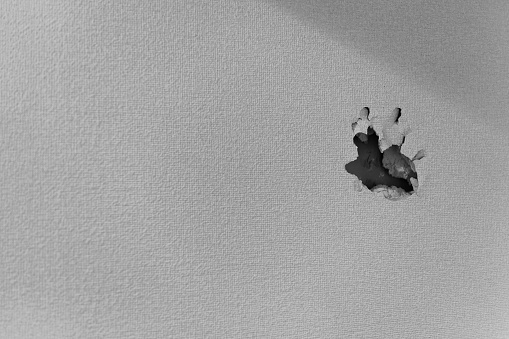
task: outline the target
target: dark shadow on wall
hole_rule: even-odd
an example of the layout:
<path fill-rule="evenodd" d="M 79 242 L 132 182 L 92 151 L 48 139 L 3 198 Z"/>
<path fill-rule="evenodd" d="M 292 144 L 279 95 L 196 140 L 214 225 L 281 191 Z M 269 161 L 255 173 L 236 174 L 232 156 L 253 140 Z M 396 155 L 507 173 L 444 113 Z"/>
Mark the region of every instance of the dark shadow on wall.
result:
<path fill-rule="evenodd" d="M 489 1 L 425 0 L 410 1 L 368 0 L 347 1 L 341 0 L 260 0 L 283 8 L 314 25 L 327 34 L 342 41 L 347 41 L 367 55 L 387 64 L 397 72 L 401 72 L 414 78 L 416 83 L 424 85 L 440 98 L 455 103 L 459 103 L 469 108 L 470 118 L 487 123 L 486 118 L 494 120 L 508 116 L 500 113 L 501 108 L 505 111 L 509 106 L 509 37 L 499 32 L 509 32 L 509 2 L 502 0 Z M 493 13 L 503 13 L 494 16 Z"/>

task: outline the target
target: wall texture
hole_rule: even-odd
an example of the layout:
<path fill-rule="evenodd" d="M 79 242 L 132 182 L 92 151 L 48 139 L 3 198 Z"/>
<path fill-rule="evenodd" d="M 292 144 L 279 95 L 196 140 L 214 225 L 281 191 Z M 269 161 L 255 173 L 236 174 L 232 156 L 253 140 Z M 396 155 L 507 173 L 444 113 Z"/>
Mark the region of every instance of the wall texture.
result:
<path fill-rule="evenodd" d="M 509 326 L 508 129 L 509 81 L 509 7 L 506 1 L 358 1 L 350 6 L 333 1 L 223 0 L 124 1 L 2 0 L 0 12 L 0 338 L 509 338 Z M 417 163 L 421 189 L 418 195 L 395 202 L 356 192 L 344 165 L 356 157 L 350 128 L 351 120 L 364 105 L 381 115 L 399 106 L 412 129 L 402 149 L 411 156 L 424 147 L 430 155 Z"/>

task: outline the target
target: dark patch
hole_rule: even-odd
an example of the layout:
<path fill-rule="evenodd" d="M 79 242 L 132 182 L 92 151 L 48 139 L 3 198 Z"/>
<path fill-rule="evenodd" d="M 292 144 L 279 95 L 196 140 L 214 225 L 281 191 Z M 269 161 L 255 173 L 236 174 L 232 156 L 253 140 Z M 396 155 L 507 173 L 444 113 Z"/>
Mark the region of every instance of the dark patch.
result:
<path fill-rule="evenodd" d="M 395 118 L 395 123 L 398 123 L 399 121 L 400 116 L 401 118 L 401 108 L 396 108 L 397 112 L 397 116 Z"/>
<path fill-rule="evenodd" d="M 382 153 L 379 148 L 379 136 L 374 132 L 373 128 L 368 127 L 368 135 L 359 132 L 353 139 L 354 144 L 358 147 L 358 158 L 355 160 L 345 165 L 345 169 L 349 173 L 357 176 L 369 190 L 379 185 L 399 187 L 409 193 L 413 192 L 413 188 L 410 182 L 410 178 L 417 178 L 417 173 L 413 171 L 410 164 L 411 160 L 402 154 L 399 146 L 394 145 Z M 399 172 L 395 168 L 403 168 L 403 171 Z M 397 176 L 391 175 L 391 172 Z"/>

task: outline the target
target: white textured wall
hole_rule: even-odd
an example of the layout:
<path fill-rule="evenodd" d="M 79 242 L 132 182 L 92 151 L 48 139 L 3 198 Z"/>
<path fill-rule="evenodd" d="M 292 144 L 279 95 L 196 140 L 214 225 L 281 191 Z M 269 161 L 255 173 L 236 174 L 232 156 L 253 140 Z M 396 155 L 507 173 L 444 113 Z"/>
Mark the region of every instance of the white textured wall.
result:
<path fill-rule="evenodd" d="M 509 7 L 505 1 L 361 1 L 348 5 L 333 1 L 221 0 L 126 1 L 2 0 L 0 10 L 0 338 L 502 338 L 509 338 L 509 287 L 508 168 Z M 398 203 L 355 192 L 344 164 L 356 157 L 349 121 L 365 105 L 380 114 L 401 106 L 404 120 L 414 127 L 402 150 L 410 155 L 424 147 L 430 156 L 417 163 L 422 192 Z"/>

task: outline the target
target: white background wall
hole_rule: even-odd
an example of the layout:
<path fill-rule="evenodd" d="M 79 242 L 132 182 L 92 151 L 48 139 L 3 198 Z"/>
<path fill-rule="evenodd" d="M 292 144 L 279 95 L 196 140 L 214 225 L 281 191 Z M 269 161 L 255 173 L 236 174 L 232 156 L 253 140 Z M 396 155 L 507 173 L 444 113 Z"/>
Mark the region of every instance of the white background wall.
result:
<path fill-rule="evenodd" d="M 332 1 L 221 0 L 123 1 L 3 0 L 0 7 L 0 338 L 509 338 L 509 277 L 508 180 L 509 30 L 507 1 L 361 1 L 348 5 Z M 410 157 L 424 147 L 430 156 L 416 163 L 422 188 L 419 195 L 396 203 L 353 191 L 353 179 L 343 167 L 356 156 L 350 128 L 351 120 L 364 105 L 381 114 L 399 106 L 413 130 L 402 148 Z"/>

